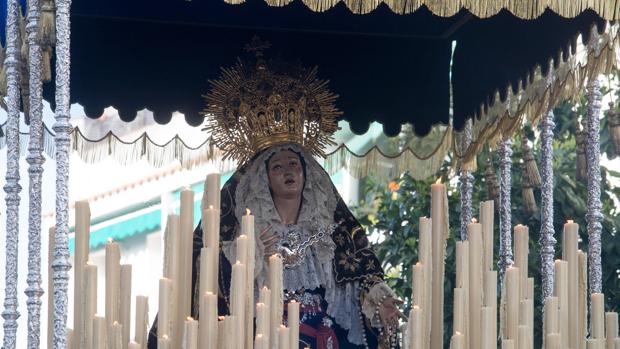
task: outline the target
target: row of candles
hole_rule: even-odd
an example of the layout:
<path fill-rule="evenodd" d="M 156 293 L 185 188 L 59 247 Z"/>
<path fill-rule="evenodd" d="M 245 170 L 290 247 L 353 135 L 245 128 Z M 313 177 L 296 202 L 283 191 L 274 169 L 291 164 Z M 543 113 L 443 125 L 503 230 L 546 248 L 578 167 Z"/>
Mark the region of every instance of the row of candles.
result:
<path fill-rule="evenodd" d="M 529 228 L 523 225 L 515 225 L 513 238 L 514 252 L 514 262 L 506 271 L 499 305 L 497 294 L 498 273 L 493 269 L 494 201 L 487 201 L 480 204 L 480 224 L 474 218 L 467 228 L 467 240 L 456 242 L 456 269 L 453 311 L 453 334 L 450 341 L 450 349 L 489 349 L 498 347 L 498 308 L 500 313 L 499 344 L 502 349 L 534 349 L 534 278 L 528 277 L 529 245 Z M 562 244 L 562 258 L 555 261 L 554 295 L 544 301 L 543 338 L 543 349 L 620 349 L 620 339 L 618 335 L 618 314 L 614 312 L 604 312 L 604 295 L 597 293 L 591 295 L 590 339 L 587 330 L 587 277 L 586 254 L 578 248 L 578 224 L 569 220 L 564 226 Z M 412 268 L 412 308 L 404 328 L 402 348 L 411 349 L 443 348 L 443 342 L 434 342 L 433 333 L 443 333 L 442 329 L 436 329 L 435 317 L 443 319 L 442 308 L 437 308 L 437 304 L 442 304 L 442 290 L 436 288 L 435 277 L 443 283 L 443 257 L 445 253 L 445 232 L 441 231 L 445 225 L 445 188 L 439 182 L 432 186 L 431 219 L 422 216 L 419 221 L 418 261 Z"/>
<path fill-rule="evenodd" d="M 164 234 L 164 253 L 163 276 L 159 281 L 159 293 L 157 338 L 158 348 L 211 349 L 219 348 L 224 349 L 282 349 L 297 348 L 299 341 L 299 318 L 300 304 L 294 301 L 287 303 L 287 326 L 283 325 L 283 288 L 282 280 L 283 266 L 281 258 L 277 255 L 269 256 L 269 287 L 265 286 L 258 291 L 258 303 L 255 302 L 255 285 L 254 281 L 255 247 L 254 218 L 249 211 L 242 217 L 240 234 L 236 241 L 236 261 L 232 266 L 230 294 L 230 315 L 218 316 L 218 293 L 220 213 L 220 175 L 216 173 L 207 176 L 202 208 L 203 247 L 200 253 L 199 292 L 199 307 L 198 320 L 191 318 L 193 229 L 194 194 L 189 188 L 180 192 L 180 215 L 169 214 Z M 89 263 L 90 208 L 87 201 L 79 201 L 75 203 L 76 214 L 74 276 L 74 328 L 68 330 L 69 349 L 145 349 L 148 337 L 148 298 L 140 295 L 135 297 L 134 339 L 130 340 L 131 283 L 132 265 L 120 264 L 121 252 L 118 242 L 109 240 L 105 247 L 105 316 L 100 316 L 97 310 L 97 267 Z M 53 326 L 48 326 L 50 340 Z M 256 319 L 256 332 L 254 332 L 254 319 Z M 55 233 L 52 228 L 50 238 Z"/>

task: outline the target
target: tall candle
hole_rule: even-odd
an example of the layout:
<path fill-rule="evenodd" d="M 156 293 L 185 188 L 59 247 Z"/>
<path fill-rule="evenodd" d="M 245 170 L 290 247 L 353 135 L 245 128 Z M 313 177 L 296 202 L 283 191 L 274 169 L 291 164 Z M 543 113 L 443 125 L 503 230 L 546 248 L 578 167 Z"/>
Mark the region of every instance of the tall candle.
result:
<path fill-rule="evenodd" d="M 587 266 L 587 254 L 579 250 L 578 253 L 578 310 L 579 344 L 579 349 L 585 349 L 585 341 L 588 323 L 588 305 L 587 300 L 588 294 L 587 277 L 588 279 Z"/>
<path fill-rule="evenodd" d="M 578 305 L 578 259 L 577 255 L 578 245 L 578 230 L 579 226 L 571 220 L 568 220 L 566 224 L 564 224 L 563 239 L 563 260 L 567 261 L 568 265 L 567 275 L 568 289 L 568 311 L 569 333 L 569 347 L 577 349 L 579 340 Z"/>
<path fill-rule="evenodd" d="M 178 298 L 179 302 L 176 311 L 176 320 L 175 322 L 178 326 L 178 331 L 182 331 L 181 327 L 187 317 L 191 315 L 192 273 L 193 237 L 194 224 L 193 220 L 194 206 L 194 194 L 190 187 L 185 187 L 180 193 L 180 230 L 181 248 L 179 266 L 180 264 L 179 275 L 179 281 L 178 285 L 175 289 L 179 293 Z M 179 335 L 174 335 L 173 339 L 176 349 L 182 345 L 183 337 Z"/>
<path fill-rule="evenodd" d="M 620 337 L 616 337 L 616 339 L 615 337 L 613 341 L 614 343 L 614 348 L 616 349 L 620 349 Z"/>
<path fill-rule="evenodd" d="M 158 338 L 162 338 L 165 334 L 168 338 L 172 330 L 172 320 L 174 315 L 171 311 L 171 303 L 173 300 L 172 294 L 173 288 L 172 280 L 165 278 L 161 278 L 159 281 L 159 305 L 157 333 Z"/>
<path fill-rule="evenodd" d="M 180 347 L 182 338 L 180 334 L 182 331 L 183 318 L 179 316 L 182 305 L 182 293 L 178 291 L 183 282 L 183 273 L 181 269 L 183 266 L 183 260 L 182 256 L 183 250 L 183 239 L 180 228 L 180 216 L 175 214 L 170 214 L 168 217 L 167 235 L 169 236 L 170 246 L 167 246 L 169 252 L 168 267 L 168 274 L 164 273 L 164 277 L 169 278 L 173 286 L 170 292 L 170 303 L 167 305 L 169 314 L 169 332 L 166 333 L 170 345 L 176 349 Z"/>
<path fill-rule="evenodd" d="M 256 303 L 256 333 L 261 334 L 267 338 L 269 333 L 269 324 L 268 314 L 268 310 L 264 303 Z"/>
<path fill-rule="evenodd" d="M 615 344 L 614 343 L 614 339 L 618 337 L 618 312 L 606 312 L 605 315 L 605 331 L 606 345 L 606 349 L 614 349 Z"/>
<path fill-rule="evenodd" d="M 217 327 L 218 323 L 217 310 L 217 296 L 210 292 L 206 292 L 201 298 L 199 324 L 199 340 L 201 349 L 217 349 L 217 333 L 218 335 Z"/>
<path fill-rule="evenodd" d="M 106 253 L 105 259 L 106 263 L 106 268 L 105 273 L 106 277 L 105 282 L 105 316 L 109 329 L 115 321 L 120 321 L 120 247 L 118 243 L 110 239 L 106 245 L 105 249 Z"/>
<path fill-rule="evenodd" d="M 135 328 L 135 332 L 134 337 L 135 342 L 139 343 L 141 349 L 146 349 L 148 334 L 147 334 L 149 322 L 148 311 L 148 297 L 139 295 L 136 298 Z"/>
<path fill-rule="evenodd" d="M 123 328 L 122 337 L 123 349 L 126 349 L 130 339 L 131 308 L 132 268 L 131 264 L 123 264 L 120 268 L 120 322 Z"/>
<path fill-rule="evenodd" d="M 80 291 L 83 289 L 83 269 L 89 259 L 90 212 L 88 201 L 75 201 L 75 237 L 74 272 L 74 324 L 73 331 L 76 344 L 80 344 L 86 326 L 90 321 L 90 319 L 86 319 L 83 306 L 85 304 L 84 293 Z"/>
<path fill-rule="evenodd" d="M 246 289 L 245 285 L 246 277 L 246 266 L 238 261 L 232 266 L 232 279 L 230 289 L 231 301 L 230 299 L 231 309 L 231 315 L 234 315 L 237 322 L 235 326 L 237 329 L 237 337 L 241 340 L 240 345 L 245 346 L 245 311 Z"/>
<path fill-rule="evenodd" d="M 604 295 L 601 293 L 591 293 L 591 312 L 592 310 L 591 318 L 592 338 L 597 339 L 605 339 L 604 326 Z"/>
<path fill-rule="evenodd" d="M 528 331 L 525 336 L 526 340 L 526 343 L 521 343 L 521 339 L 519 339 L 519 345 L 524 348 L 530 349 L 533 348 L 533 332 L 532 334 L 533 326 L 533 299 L 524 299 L 520 301 L 519 316 L 519 327 L 524 327 Z"/>
<path fill-rule="evenodd" d="M 484 252 L 483 263 L 485 271 L 493 269 L 493 258 L 494 236 L 494 200 L 489 200 L 480 203 L 480 219 L 482 226 L 483 246 Z"/>
<path fill-rule="evenodd" d="M 92 349 L 107 349 L 107 333 L 106 329 L 107 325 L 105 317 L 94 316 L 92 322 L 93 330 L 93 334 Z"/>
<path fill-rule="evenodd" d="M 254 217 L 248 208 L 246 214 L 242 217 L 241 226 L 241 230 L 243 235 L 247 236 L 248 242 L 246 253 L 246 276 L 245 285 L 246 289 L 245 296 L 245 333 L 249 334 L 253 333 L 254 327 L 254 311 L 255 307 L 254 296 L 255 264 L 255 245 Z M 245 348 L 251 348 L 253 343 L 251 335 L 245 335 Z M 268 337 L 267 333 L 264 337 Z"/>
<path fill-rule="evenodd" d="M 469 241 L 460 241 L 456 243 L 456 285 L 461 289 L 462 297 L 462 325 L 459 331 L 465 339 L 464 347 L 469 348 L 470 325 L 469 316 L 470 310 L 468 305 L 469 301 L 469 292 L 470 288 L 469 285 L 470 281 L 469 272 Z"/>
<path fill-rule="evenodd" d="M 128 349 L 141 349 L 141 344 L 138 343 L 134 341 L 131 341 L 128 345 Z"/>
<path fill-rule="evenodd" d="M 163 336 L 158 338 L 157 343 L 158 343 L 157 348 L 160 349 L 171 349 L 171 343 L 170 339 L 168 335 L 163 335 Z"/>
<path fill-rule="evenodd" d="M 515 345 L 515 340 L 511 339 L 503 339 L 501 342 L 501 349 L 517 349 Z"/>
<path fill-rule="evenodd" d="M 426 217 L 419 217 L 419 251 L 418 255 L 424 269 L 424 277 L 425 281 L 424 292 L 424 302 L 421 306 L 424 320 L 423 322 L 424 344 L 424 348 L 429 348 L 430 344 L 431 317 L 432 291 L 432 267 L 433 263 L 432 256 L 432 220 Z"/>
<path fill-rule="evenodd" d="M 545 338 L 547 339 L 545 341 L 546 345 L 546 349 L 560 349 L 561 347 L 561 341 L 560 334 L 558 333 L 548 333 Z"/>
<path fill-rule="evenodd" d="M 219 205 L 217 206 L 210 205 L 202 210 L 202 221 L 201 221 L 203 232 L 203 246 L 210 248 L 208 261 L 206 264 L 208 268 L 206 275 L 210 275 L 206 285 L 200 285 L 203 290 L 202 294 L 207 291 L 216 294 L 218 290 L 219 251 L 220 214 Z M 217 192 L 219 198 L 219 189 Z"/>
<path fill-rule="evenodd" d="M 444 268 L 446 240 L 448 235 L 447 226 L 447 203 L 446 190 L 445 186 L 438 181 L 431 185 L 431 207 L 432 229 L 432 258 L 433 262 L 432 291 L 433 297 L 431 311 L 431 348 L 443 348 L 443 336 L 444 332 L 443 328 L 444 320 L 443 314 L 444 298 Z"/>
<path fill-rule="evenodd" d="M 527 290 L 528 259 L 529 249 L 529 230 L 527 226 L 521 225 L 519 224 L 514 227 L 515 255 L 515 267 L 519 268 L 520 273 L 519 282 L 520 287 L 519 296 L 519 300 L 522 300 L 526 298 Z"/>
<path fill-rule="evenodd" d="M 528 327 L 524 325 L 520 325 L 518 329 L 518 348 L 521 349 L 531 349 L 528 346 L 529 341 L 528 337 L 529 333 Z"/>
<path fill-rule="evenodd" d="M 198 349 L 198 322 L 189 316 L 185 321 L 184 324 L 183 348 L 184 349 Z"/>
<path fill-rule="evenodd" d="M 109 349 L 122 349 L 123 345 L 123 327 L 119 322 L 115 321 L 112 325 L 112 329 L 111 334 L 110 333 L 108 344 L 109 342 Z"/>
<path fill-rule="evenodd" d="M 464 349 L 465 341 L 463 334 L 456 332 L 451 338 L 450 345 L 450 349 Z"/>
<path fill-rule="evenodd" d="M 178 263 L 180 244 L 181 244 L 178 227 L 180 223 L 178 215 L 169 214 L 167 218 L 164 234 L 164 254 L 163 277 L 173 280 L 176 274 L 176 271 L 179 267 Z"/>
<path fill-rule="evenodd" d="M 453 328 L 454 332 L 463 333 L 466 321 L 465 316 L 464 310 L 465 306 L 464 293 L 462 288 L 454 288 L 453 303 Z"/>
<path fill-rule="evenodd" d="M 497 277 L 498 279 L 497 272 L 498 271 L 492 270 L 486 272 L 484 292 L 484 306 L 490 308 L 492 313 L 491 317 L 493 320 L 491 324 L 490 335 L 492 336 L 494 345 L 496 343 L 497 333 Z"/>
<path fill-rule="evenodd" d="M 220 187 L 221 175 L 216 172 L 207 175 L 205 189 L 206 187 L 206 207 L 212 206 L 218 209 L 220 208 Z"/>
<path fill-rule="evenodd" d="M 268 341 L 265 340 L 268 339 L 264 337 L 263 334 L 259 333 L 255 336 L 254 349 L 267 349 L 267 345 Z"/>
<path fill-rule="evenodd" d="M 514 267 L 508 267 L 505 276 L 505 292 L 506 297 L 505 328 L 505 337 L 503 338 L 513 340 L 514 344 L 513 345 L 518 348 L 518 335 L 519 301 L 519 289 L 520 291 L 519 282 L 520 272 L 518 268 Z"/>
<path fill-rule="evenodd" d="M 561 344 L 562 348 L 568 348 L 569 342 L 568 310 L 568 296 L 567 261 L 557 260 L 555 262 L 555 273 L 554 296 L 558 297 L 559 310 L 560 314 L 559 318 L 560 320 L 559 324 L 560 328 Z"/>
<path fill-rule="evenodd" d="M 215 280 L 211 274 L 216 272 L 212 267 L 210 262 L 213 258 L 212 254 L 220 252 L 218 250 L 210 247 L 202 247 L 200 254 L 200 261 L 199 284 L 199 294 L 202 295 L 207 292 L 214 293 L 216 287 L 213 283 Z"/>
<path fill-rule="evenodd" d="M 424 266 L 419 262 L 414 265 L 412 272 L 412 277 L 413 283 L 412 288 L 413 292 L 412 297 L 412 304 L 420 307 L 423 305 L 425 281 L 424 283 Z"/>
<path fill-rule="evenodd" d="M 485 306 L 481 308 L 481 323 L 482 327 L 481 334 L 481 349 L 496 349 L 496 339 L 495 334 L 492 330 L 495 328 L 494 323 L 496 320 L 495 316 L 496 312 L 490 307 Z"/>
<path fill-rule="evenodd" d="M 279 337 L 276 332 L 282 322 L 283 306 L 283 281 L 282 277 L 283 273 L 283 267 L 281 258 L 277 255 L 273 255 L 269 257 L 269 287 L 271 292 L 270 321 L 270 348 L 277 347 Z"/>
<path fill-rule="evenodd" d="M 260 289 L 259 294 L 259 302 L 265 304 L 266 308 L 268 309 L 270 308 L 271 296 L 271 291 L 266 286 L 262 286 L 264 287 Z M 267 315 L 268 320 L 271 316 Z M 270 311 L 269 309 L 268 313 L 268 315 Z"/>
<path fill-rule="evenodd" d="M 279 339 L 280 346 L 277 348 L 282 349 L 290 349 L 289 345 L 290 341 L 289 337 L 290 331 L 286 326 L 282 325 L 280 325 L 278 331 L 277 331 Z"/>
<path fill-rule="evenodd" d="M 544 331 L 543 332 L 545 336 L 549 334 L 555 333 L 559 333 L 559 308 L 558 297 L 549 297 L 545 299 L 544 308 L 544 320 L 543 318 Z"/>
<path fill-rule="evenodd" d="M 83 297 L 85 301 L 84 307 L 83 318 L 84 322 L 82 336 L 81 338 L 76 338 L 76 343 L 82 348 L 91 348 L 93 339 L 93 318 L 97 313 L 97 282 L 98 278 L 96 265 L 86 264 L 83 270 L 84 272 L 83 278 L 84 280 L 84 286 L 82 292 L 85 293 Z"/>
<path fill-rule="evenodd" d="M 74 349 L 75 347 L 74 336 L 73 331 L 71 328 L 67 328 L 67 338 L 66 336 L 67 344 L 67 349 Z"/>
<path fill-rule="evenodd" d="M 480 348 L 482 335 L 481 330 L 481 312 L 483 296 L 482 290 L 483 286 L 483 253 L 482 230 L 482 225 L 478 223 L 473 218 L 472 223 L 468 224 L 469 256 L 469 293 L 468 297 L 469 313 L 469 348 Z"/>
<path fill-rule="evenodd" d="M 54 257 L 55 235 L 55 227 L 49 228 L 48 243 L 48 278 L 47 299 L 48 303 L 47 312 L 48 310 L 47 319 L 47 348 L 53 348 L 54 316 L 54 296 L 53 275 L 53 271 L 52 266 Z"/>
<path fill-rule="evenodd" d="M 288 326 L 290 330 L 289 337 L 289 348 L 297 348 L 299 345 L 299 319 L 300 321 L 299 313 L 300 309 L 299 305 L 300 304 L 293 300 L 288 303 L 287 314 Z"/>
<path fill-rule="evenodd" d="M 410 320 L 411 324 L 409 328 L 409 337 L 410 339 L 409 344 L 411 349 L 423 349 L 423 336 L 422 329 L 423 319 L 422 317 L 423 313 L 421 308 L 414 305 L 411 310 L 410 316 Z"/>

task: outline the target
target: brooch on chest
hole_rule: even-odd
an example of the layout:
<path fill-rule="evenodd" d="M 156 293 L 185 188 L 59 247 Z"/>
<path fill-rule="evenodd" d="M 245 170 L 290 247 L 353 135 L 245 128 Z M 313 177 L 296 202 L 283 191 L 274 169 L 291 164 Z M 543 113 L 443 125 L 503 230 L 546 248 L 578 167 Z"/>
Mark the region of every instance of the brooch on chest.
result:
<path fill-rule="evenodd" d="M 293 268 L 299 266 L 302 262 L 306 254 L 306 250 L 311 246 L 320 241 L 331 237 L 332 233 L 337 225 L 333 224 L 326 227 L 317 227 L 312 230 L 316 232 L 309 234 L 300 227 L 296 226 L 290 226 L 284 237 L 277 243 L 277 250 L 281 257 L 285 268 Z"/>

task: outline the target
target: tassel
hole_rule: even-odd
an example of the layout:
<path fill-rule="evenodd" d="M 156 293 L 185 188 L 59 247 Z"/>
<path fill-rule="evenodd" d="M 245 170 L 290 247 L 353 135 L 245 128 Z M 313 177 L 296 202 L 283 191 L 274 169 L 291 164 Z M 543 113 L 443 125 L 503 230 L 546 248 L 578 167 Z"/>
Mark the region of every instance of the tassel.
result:
<path fill-rule="evenodd" d="M 587 178 L 587 161 L 585 151 L 586 131 L 581 127 L 577 124 L 577 129 L 575 133 L 576 143 L 576 181 L 585 181 Z"/>
<path fill-rule="evenodd" d="M 620 114 L 615 108 L 613 102 L 609 102 L 609 110 L 607 115 L 608 119 L 608 130 L 611 142 L 613 145 L 615 151 L 613 153 L 617 155 L 620 154 Z"/>
<path fill-rule="evenodd" d="M 497 177 L 494 168 L 493 170 L 492 160 L 490 156 L 487 160 L 487 165 L 485 173 L 485 177 L 487 188 L 487 200 L 493 200 L 496 208 L 499 208 L 499 186 Z"/>
<path fill-rule="evenodd" d="M 523 176 L 527 178 L 528 182 L 534 187 L 540 187 L 541 183 L 541 177 L 531 148 L 528 143 L 528 139 L 523 134 L 521 141 L 521 147 L 523 155 L 524 166 L 523 171 Z"/>
<path fill-rule="evenodd" d="M 537 205 L 533 190 L 533 186 L 530 181 L 528 177 L 525 175 L 527 170 L 527 165 L 524 163 L 521 164 L 522 174 L 522 195 L 524 212 L 528 215 L 531 215 L 537 211 Z"/>
<path fill-rule="evenodd" d="M 41 7 L 41 13 L 39 21 L 39 28 L 38 35 L 39 43 L 44 47 L 48 47 L 50 48 L 55 46 L 56 39 L 55 24 L 55 5 L 53 0 L 43 0 Z"/>

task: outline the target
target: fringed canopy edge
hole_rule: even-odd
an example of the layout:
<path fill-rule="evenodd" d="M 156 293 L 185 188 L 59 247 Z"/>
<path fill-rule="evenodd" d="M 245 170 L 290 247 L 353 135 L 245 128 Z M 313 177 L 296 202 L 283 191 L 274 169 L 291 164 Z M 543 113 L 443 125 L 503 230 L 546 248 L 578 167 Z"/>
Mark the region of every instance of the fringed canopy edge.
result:
<path fill-rule="evenodd" d="M 332 8 L 342 2 L 352 12 L 356 14 L 366 14 L 374 10 L 383 3 L 389 7 L 395 14 L 408 14 L 416 11 L 422 6 L 427 7 L 433 14 L 443 17 L 451 17 L 464 8 L 477 17 L 484 18 L 490 17 L 505 9 L 517 17 L 524 19 L 534 19 L 540 16 L 548 8 L 552 11 L 564 17 L 571 18 L 575 17 L 587 9 L 595 10 L 601 18 L 608 20 L 616 20 L 620 12 L 620 0 L 600 0 L 596 1 L 588 0 L 523 0 L 519 1 L 509 0 L 498 0 L 494 1 L 480 0 L 446 0 L 442 1 L 428 0 L 301 0 L 310 10 L 317 12 L 323 12 Z M 264 0 L 268 5 L 281 7 L 289 4 L 294 0 Z M 223 0 L 230 4 L 242 4 L 246 0 Z"/>

